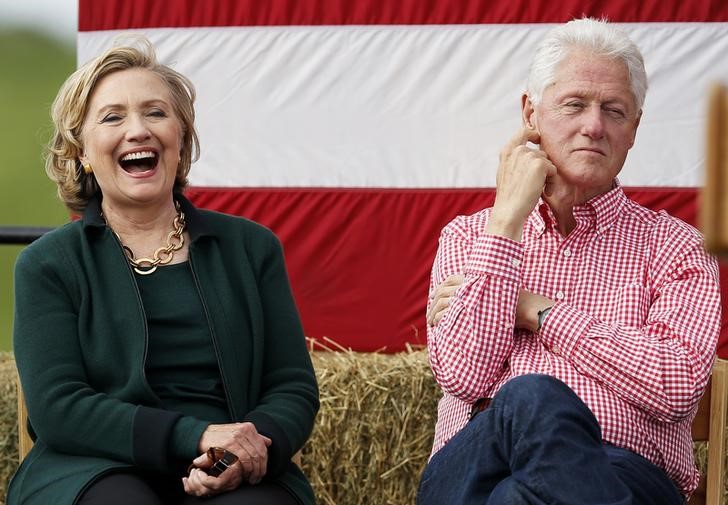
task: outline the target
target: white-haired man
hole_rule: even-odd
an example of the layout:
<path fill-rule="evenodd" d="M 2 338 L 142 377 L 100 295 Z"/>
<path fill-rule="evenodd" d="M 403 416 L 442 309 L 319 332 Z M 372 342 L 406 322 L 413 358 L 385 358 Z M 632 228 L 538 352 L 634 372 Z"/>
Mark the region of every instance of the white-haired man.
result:
<path fill-rule="evenodd" d="M 494 207 L 453 220 L 443 231 L 433 269 L 428 310 L 428 347 L 432 370 L 444 394 L 439 404 L 433 453 L 420 483 L 418 504 L 679 505 L 696 488 L 699 478 L 693 459 L 690 426 L 708 379 L 719 330 L 720 306 L 717 265 L 703 250 L 701 236 L 691 227 L 665 213 L 647 210 L 627 198 L 616 178 L 635 139 L 648 83 L 640 51 L 625 33 L 606 22 L 582 18 L 552 29 L 538 48 L 522 100 L 523 127 L 501 151 Z"/>

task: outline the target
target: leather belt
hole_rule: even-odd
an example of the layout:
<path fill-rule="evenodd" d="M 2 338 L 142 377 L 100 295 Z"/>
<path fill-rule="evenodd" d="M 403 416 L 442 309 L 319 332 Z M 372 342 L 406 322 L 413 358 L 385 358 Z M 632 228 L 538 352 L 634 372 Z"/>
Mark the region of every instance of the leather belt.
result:
<path fill-rule="evenodd" d="M 489 407 L 492 402 L 492 398 L 479 398 L 476 402 L 472 404 L 471 409 L 468 416 L 468 421 L 470 421 L 479 413 L 483 411 Z"/>

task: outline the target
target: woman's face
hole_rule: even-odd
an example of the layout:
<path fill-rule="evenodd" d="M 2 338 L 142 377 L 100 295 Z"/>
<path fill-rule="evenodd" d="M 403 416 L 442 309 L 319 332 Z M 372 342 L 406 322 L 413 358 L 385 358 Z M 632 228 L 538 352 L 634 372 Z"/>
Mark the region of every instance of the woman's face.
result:
<path fill-rule="evenodd" d="M 145 69 L 135 68 L 111 73 L 100 80 L 91 96 L 81 135 L 83 151 L 80 161 L 91 165 L 98 184 L 103 194 L 104 204 L 120 207 L 159 203 L 171 198 L 182 147 L 182 124 L 174 112 L 172 98 L 167 85 L 159 76 Z"/>

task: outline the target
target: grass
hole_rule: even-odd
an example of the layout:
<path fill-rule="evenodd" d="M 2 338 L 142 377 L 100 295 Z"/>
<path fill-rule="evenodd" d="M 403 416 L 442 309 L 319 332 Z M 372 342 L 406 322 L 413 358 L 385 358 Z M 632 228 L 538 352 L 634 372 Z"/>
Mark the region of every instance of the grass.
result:
<path fill-rule="evenodd" d="M 55 187 L 45 175 L 43 164 L 43 151 L 51 130 L 49 112 L 51 104 L 62 82 L 75 68 L 75 48 L 61 44 L 56 40 L 31 31 L 5 29 L 0 31 L 0 108 L 3 126 L 0 138 L 0 152 L 4 153 L 0 172 L 0 225 L 57 226 L 68 220 L 68 214 L 55 195 Z M 11 350 L 13 274 L 14 261 L 22 247 L 16 246 L 0 245 L 0 350 Z"/>

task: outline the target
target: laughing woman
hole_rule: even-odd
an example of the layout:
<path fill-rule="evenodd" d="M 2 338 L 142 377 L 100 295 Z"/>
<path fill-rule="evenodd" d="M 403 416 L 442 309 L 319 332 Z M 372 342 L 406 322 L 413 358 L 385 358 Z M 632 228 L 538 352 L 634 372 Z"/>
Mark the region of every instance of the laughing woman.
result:
<path fill-rule="evenodd" d="M 71 75 L 58 93 L 52 112 L 55 129 L 45 167 L 65 205 L 83 218 L 48 234 L 24 250 L 16 266 L 14 349 L 36 443 L 11 482 L 8 505 L 182 504 L 203 502 L 207 504 L 311 504 L 315 501 L 309 483 L 291 458 L 309 436 L 319 404 L 317 385 L 287 278 L 280 243 L 269 230 L 244 219 L 194 208 L 182 195 L 191 163 L 199 151 L 194 124 L 194 91 L 190 80 L 157 61 L 150 43 L 143 38 L 130 46 L 112 48 Z"/>

